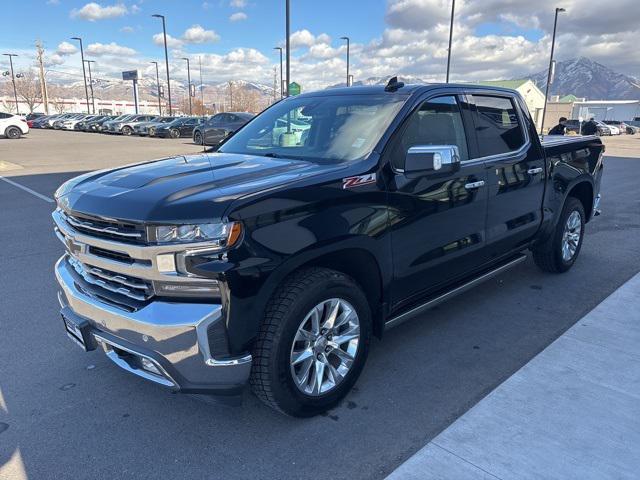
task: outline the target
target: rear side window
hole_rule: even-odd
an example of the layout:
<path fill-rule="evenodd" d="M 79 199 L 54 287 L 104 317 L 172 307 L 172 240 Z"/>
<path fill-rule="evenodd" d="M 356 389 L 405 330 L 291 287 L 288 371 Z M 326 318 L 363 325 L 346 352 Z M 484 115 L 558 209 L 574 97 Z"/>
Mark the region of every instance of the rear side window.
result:
<path fill-rule="evenodd" d="M 512 152 L 517 150 L 524 145 L 525 140 L 523 128 L 512 98 L 492 96 L 472 95 L 477 111 L 473 113 L 479 150 L 482 157 Z"/>
<path fill-rule="evenodd" d="M 0 119 L 6 119 L 12 117 L 12 115 L 10 114 L 0 112 Z"/>

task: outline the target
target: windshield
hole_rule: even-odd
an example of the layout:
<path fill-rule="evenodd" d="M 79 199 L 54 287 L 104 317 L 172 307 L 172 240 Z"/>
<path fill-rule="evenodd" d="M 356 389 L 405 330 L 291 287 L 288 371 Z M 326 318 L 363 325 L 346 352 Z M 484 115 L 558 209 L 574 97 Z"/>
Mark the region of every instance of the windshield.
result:
<path fill-rule="evenodd" d="M 310 160 L 324 160 L 347 161 L 364 158 L 369 155 L 407 98 L 403 96 L 383 94 L 384 95 L 333 95 L 290 98 L 273 106 L 258 116 L 220 147 L 219 152 L 259 155 Z"/>

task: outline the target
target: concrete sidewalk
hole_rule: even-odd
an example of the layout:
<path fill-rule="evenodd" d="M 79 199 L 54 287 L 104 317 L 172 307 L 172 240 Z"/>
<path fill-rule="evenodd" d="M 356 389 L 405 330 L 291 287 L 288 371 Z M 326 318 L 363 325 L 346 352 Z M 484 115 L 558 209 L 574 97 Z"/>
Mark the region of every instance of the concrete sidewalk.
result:
<path fill-rule="evenodd" d="M 393 472 L 387 479 L 497 479 L 640 479 L 640 274 L 637 274 L 543 351 Z"/>

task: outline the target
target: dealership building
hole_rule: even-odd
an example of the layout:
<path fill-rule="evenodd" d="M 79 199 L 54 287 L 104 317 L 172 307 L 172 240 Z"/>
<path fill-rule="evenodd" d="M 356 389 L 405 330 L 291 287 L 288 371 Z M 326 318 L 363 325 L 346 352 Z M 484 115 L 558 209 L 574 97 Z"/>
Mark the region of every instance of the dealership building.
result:
<path fill-rule="evenodd" d="M 573 103 L 571 118 L 579 118 L 588 119 L 592 117 L 599 121 L 608 120 L 627 121 L 640 120 L 640 100 L 603 100 L 599 101 L 577 101 Z"/>

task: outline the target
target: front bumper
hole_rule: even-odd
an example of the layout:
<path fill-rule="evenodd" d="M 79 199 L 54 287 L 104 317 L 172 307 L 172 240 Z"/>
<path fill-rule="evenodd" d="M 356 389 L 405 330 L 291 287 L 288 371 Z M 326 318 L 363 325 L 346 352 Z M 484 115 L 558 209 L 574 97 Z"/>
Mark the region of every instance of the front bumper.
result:
<path fill-rule="evenodd" d="M 89 338 L 88 351 L 100 344 L 109 358 L 122 368 L 134 374 L 176 391 L 187 393 L 207 393 L 227 395 L 234 395 L 241 392 L 249 377 L 251 366 L 251 355 L 220 359 L 212 358 L 209 337 L 218 322 L 224 322 L 221 304 L 186 303 L 155 301 L 136 311 L 128 311 L 102 302 L 81 289 L 75 281 L 66 254 L 56 262 L 55 273 L 61 289 L 58 295 L 63 317 L 71 317 L 77 322 L 86 322 Z"/>

